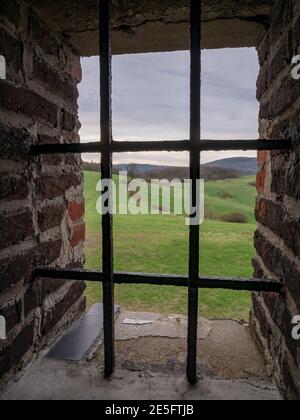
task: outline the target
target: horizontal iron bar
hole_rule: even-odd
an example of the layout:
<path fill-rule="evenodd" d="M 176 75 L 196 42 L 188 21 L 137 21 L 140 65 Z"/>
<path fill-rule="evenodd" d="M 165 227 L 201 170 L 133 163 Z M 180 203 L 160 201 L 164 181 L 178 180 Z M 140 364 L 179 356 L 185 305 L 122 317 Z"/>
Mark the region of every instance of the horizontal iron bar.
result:
<path fill-rule="evenodd" d="M 268 281 L 260 279 L 230 278 L 212 277 L 201 276 L 192 286 L 204 289 L 223 289 L 258 292 L 273 292 L 280 293 L 283 288 L 283 284 L 275 281 Z M 136 273 L 114 273 L 114 283 L 119 284 L 143 284 L 169 286 L 189 287 L 188 276 L 167 275 L 163 275 Z M 68 280 L 95 282 L 106 282 L 102 272 L 98 271 L 73 269 L 41 268 L 35 268 L 33 275 L 34 278 L 46 278 Z"/>
<path fill-rule="evenodd" d="M 115 141 L 109 146 L 104 145 L 99 142 L 71 144 L 56 144 L 36 145 L 31 147 L 31 154 L 35 156 L 47 154 L 85 153 L 101 153 L 106 146 L 112 153 L 139 152 L 159 152 L 161 151 L 172 152 L 190 151 L 192 148 L 201 151 L 225 151 L 240 150 L 244 151 L 253 150 L 291 150 L 293 147 L 292 140 L 202 140 L 198 145 L 193 146 L 189 140 L 183 140 L 179 141 L 149 141 L 127 142 Z"/>

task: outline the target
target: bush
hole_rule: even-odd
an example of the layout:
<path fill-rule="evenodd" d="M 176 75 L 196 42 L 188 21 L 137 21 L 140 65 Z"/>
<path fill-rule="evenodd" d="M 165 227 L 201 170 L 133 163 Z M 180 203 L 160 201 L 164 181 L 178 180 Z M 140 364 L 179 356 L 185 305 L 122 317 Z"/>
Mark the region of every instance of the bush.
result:
<path fill-rule="evenodd" d="M 220 214 L 219 214 L 213 210 L 209 207 L 205 207 L 205 219 L 212 220 L 221 220 L 221 218 Z"/>
<path fill-rule="evenodd" d="M 248 218 L 246 214 L 241 212 L 231 212 L 233 213 L 229 213 L 222 216 L 222 221 L 229 223 L 236 223 L 247 224 L 248 222 Z"/>
<path fill-rule="evenodd" d="M 221 194 L 221 198 L 226 199 L 232 199 L 233 197 L 233 195 L 229 192 L 225 191 Z"/>

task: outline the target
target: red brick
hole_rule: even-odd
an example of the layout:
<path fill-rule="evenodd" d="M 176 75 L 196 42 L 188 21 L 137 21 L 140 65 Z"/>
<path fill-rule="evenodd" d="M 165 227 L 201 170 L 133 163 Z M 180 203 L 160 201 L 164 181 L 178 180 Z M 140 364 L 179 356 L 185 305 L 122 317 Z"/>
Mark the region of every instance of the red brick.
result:
<path fill-rule="evenodd" d="M 73 247 L 73 248 L 80 244 L 80 243 L 85 241 L 85 224 L 82 224 L 75 226 L 73 229 L 70 242 L 71 247 Z"/>
<path fill-rule="evenodd" d="M 36 119 L 41 120 L 54 127 L 57 127 L 57 109 L 56 105 L 48 101 L 48 100 L 29 90 L 24 88 L 17 88 L 5 81 L 1 81 L 0 86 L 0 108 L 30 117 Z"/>
<path fill-rule="evenodd" d="M 82 70 L 81 61 L 80 57 L 76 57 L 73 62 L 72 67 L 72 76 L 73 80 L 77 83 L 81 83 L 82 79 Z"/>
<path fill-rule="evenodd" d="M 266 169 L 264 168 L 260 170 L 257 175 L 256 182 L 257 191 L 260 193 L 263 193 L 264 191 L 266 176 Z"/>
<path fill-rule="evenodd" d="M 72 222 L 74 222 L 78 221 L 82 219 L 85 213 L 85 205 L 84 201 L 77 202 L 75 201 L 71 201 L 68 205 L 68 209 L 69 217 Z"/>
<path fill-rule="evenodd" d="M 267 162 L 269 158 L 269 152 L 267 151 L 258 151 L 257 158 L 258 156 L 258 162 L 261 167 L 265 165 Z"/>

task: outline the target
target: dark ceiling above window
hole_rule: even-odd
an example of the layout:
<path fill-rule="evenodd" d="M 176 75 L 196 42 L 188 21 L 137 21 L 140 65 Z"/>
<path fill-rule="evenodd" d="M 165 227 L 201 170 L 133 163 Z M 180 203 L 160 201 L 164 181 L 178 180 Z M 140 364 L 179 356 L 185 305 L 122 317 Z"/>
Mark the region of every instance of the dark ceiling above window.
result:
<path fill-rule="evenodd" d="M 188 0 L 113 0 L 113 50 L 115 54 L 185 50 L 189 49 L 189 29 L 188 25 L 189 13 Z M 273 0 L 203 0 L 203 48 L 250 47 L 257 46 L 268 26 L 270 18 Z M 99 49 L 98 0 L 31 0 L 35 10 L 47 22 L 50 27 L 62 32 L 72 46 L 83 56 L 99 55 Z"/>

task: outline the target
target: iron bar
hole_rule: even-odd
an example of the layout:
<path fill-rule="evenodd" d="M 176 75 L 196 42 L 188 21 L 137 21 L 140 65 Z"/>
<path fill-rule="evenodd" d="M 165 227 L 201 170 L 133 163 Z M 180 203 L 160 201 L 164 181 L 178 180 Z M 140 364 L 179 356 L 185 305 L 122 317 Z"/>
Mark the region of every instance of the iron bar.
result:
<path fill-rule="evenodd" d="M 101 162 L 101 175 L 102 179 L 112 179 L 112 154 L 110 146 L 112 142 L 112 84 L 111 61 L 111 30 L 110 26 L 111 20 L 111 0 L 100 0 L 100 85 L 101 107 L 101 143 L 103 147 Z M 111 376 L 114 370 L 115 364 L 114 331 L 114 295 L 113 272 L 113 227 L 112 212 L 108 212 L 102 216 L 102 242 L 103 274 L 105 281 L 103 284 L 103 302 L 104 324 L 104 342 L 105 364 L 105 377 L 107 378 Z M 111 193 L 108 205 L 111 206 L 112 197 Z M 103 204 L 106 197 L 102 194 Z"/>
<path fill-rule="evenodd" d="M 191 63 L 190 86 L 190 142 L 191 146 L 190 155 L 190 179 L 192 183 L 191 194 L 191 200 L 193 209 L 197 209 L 195 214 L 199 214 L 200 203 L 198 201 L 198 181 L 201 177 L 200 170 L 200 150 L 199 145 L 201 137 L 201 17 L 202 19 L 201 1 L 197 0 L 190 0 L 190 27 L 191 43 L 190 47 Z M 197 381 L 197 356 L 198 322 L 198 305 L 199 289 L 194 285 L 199 277 L 200 261 L 199 257 L 200 245 L 200 223 L 197 223 L 190 226 L 189 239 L 189 279 L 188 302 L 188 324 L 187 377 L 190 384 L 195 384 Z"/>
<path fill-rule="evenodd" d="M 269 292 L 280 293 L 283 289 L 283 284 L 274 280 L 266 280 L 250 278 L 218 277 L 200 276 L 193 285 L 200 289 L 218 289 L 243 291 L 262 292 Z M 140 273 L 128 273 L 118 272 L 113 275 L 114 284 L 135 284 L 140 285 L 144 284 L 162 286 L 189 287 L 188 276 L 167 275 Z M 63 269 L 43 267 L 39 267 L 34 270 L 33 275 L 33 279 L 56 279 L 77 281 L 98 282 L 106 282 L 104 274 L 97 270 Z"/>
<path fill-rule="evenodd" d="M 114 141 L 109 145 L 105 146 L 99 142 L 71 144 L 56 144 L 36 145 L 31 147 L 31 154 L 34 156 L 49 154 L 86 153 L 102 153 L 106 148 L 112 153 L 143 152 L 179 152 L 195 150 L 202 151 L 241 151 L 270 150 L 268 151 L 293 150 L 293 145 L 292 140 L 288 139 L 286 140 L 203 140 L 199 144 L 192 145 L 189 140 L 169 141 L 140 141 L 128 142 Z"/>

